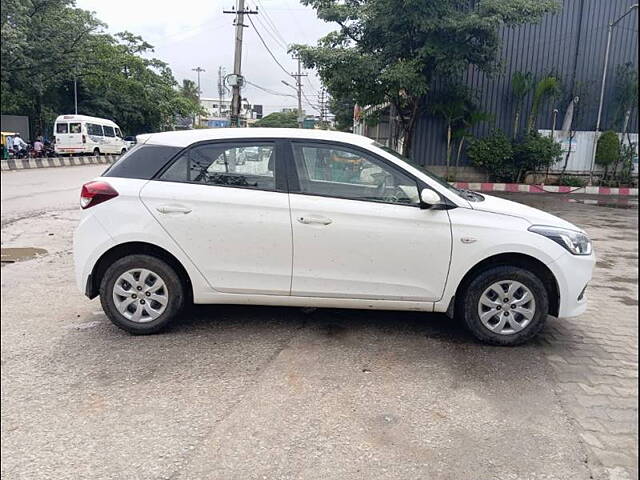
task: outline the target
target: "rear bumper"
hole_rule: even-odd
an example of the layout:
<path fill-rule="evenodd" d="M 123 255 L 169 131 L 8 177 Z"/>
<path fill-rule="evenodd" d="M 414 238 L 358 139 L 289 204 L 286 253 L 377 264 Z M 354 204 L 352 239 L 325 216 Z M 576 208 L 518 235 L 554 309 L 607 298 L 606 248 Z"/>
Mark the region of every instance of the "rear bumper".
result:
<path fill-rule="evenodd" d="M 560 300 L 559 309 L 559 318 L 567 318 L 579 316 L 586 311 L 588 300 L 588 291 L 587 286 L 591 279 L 596 260 L 594 254 L 587 256 L 580 256 L 567 253 L 548 265 L 555 276 L 558 283 Z"/>
<path fill-rule="evenodd" d="M 90 280 L 95 265 L 101 254 L 113 246 L 114 242 L 103 226 L 92 213 L 87 213 L 85 217 L 81 220 L 74 233 L 73 244 L 73 252 L 76 284 L 79 291 L 91 298 L 95 297 L 96 293 Z"/>

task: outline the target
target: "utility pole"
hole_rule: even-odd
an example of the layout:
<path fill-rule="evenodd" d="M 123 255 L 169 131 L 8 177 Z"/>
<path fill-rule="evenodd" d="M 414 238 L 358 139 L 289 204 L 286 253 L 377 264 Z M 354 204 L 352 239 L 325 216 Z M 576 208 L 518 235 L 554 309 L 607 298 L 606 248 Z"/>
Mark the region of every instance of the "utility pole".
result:
<path fill-rule="evenodd" d="M 303 129 L 304 118 L 302 108 L 302 77 L 306 77 L 307 75 L 301 73 L 301 61 L 300 57 L 294 57 L 298 64 L 297 74 L 292 74 L 290 75 L 296 79 L 297 94 L 298 104 L 298 127 Z"/>
<path fill-rule="evenodd" d="M 257 11 L 245 10 L 245 5 L 244 0 L 238 0 L 238 7 L 231 10 L 224 10 L 223 13 L 236 15 L 235 22 L 236 29 L 235 34 L 234 66 L 233 73 L 233 80 L 231 81 L 232 91 L 231 118 L 231 126 L 236 127 L 240 126 L 241 98 L 241 88 L 243 84 L 243 78 L 241 72 L 242 54 L 243 28 L 247 27 L 244 23 L 244 14 L 257 14 Z"/>
<path fill-rule="evenodd" d="M 200 66 L 196 67 L 191 70 L 197 72 L 198 101 L 199 107 L 201 104 L 200 102 L 201 98 L 201 91 L 200 74 L 201 72 L 205 72 L 206 70 L 201 68 Z M 197 118 L 197 126 L 200 126 L 200 115 L 198 115 Z"/>

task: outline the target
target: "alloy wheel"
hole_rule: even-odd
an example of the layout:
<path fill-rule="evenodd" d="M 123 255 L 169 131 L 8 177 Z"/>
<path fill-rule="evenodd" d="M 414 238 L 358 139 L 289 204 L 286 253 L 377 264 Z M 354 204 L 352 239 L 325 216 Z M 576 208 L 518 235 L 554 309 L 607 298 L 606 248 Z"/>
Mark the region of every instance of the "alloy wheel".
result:
<path fill-rule="evenodd" d="M 522 330 L 533 320 L 536 310 L 535 299 L 530 289 L 523 284 L 513 280 L 505 280 L 496 282 L 489 286 L 480 297 L 478 305 L 478 314 L 483 325 L 492 332 L 503 335 L 508 335 L 516 333 Z"/>
<path fill-rule="evenodd" d="M 146 323 L 157 319 L 165 310 L 168 304 L 168 289 L 163 279 L 153 271 L 142 268 L 137 269 L 131 269 L 121 274 L 117 279 L 113 288 L 113 299 L 116 307 L 120 314 L 129 320 L 138 323 Z"/>

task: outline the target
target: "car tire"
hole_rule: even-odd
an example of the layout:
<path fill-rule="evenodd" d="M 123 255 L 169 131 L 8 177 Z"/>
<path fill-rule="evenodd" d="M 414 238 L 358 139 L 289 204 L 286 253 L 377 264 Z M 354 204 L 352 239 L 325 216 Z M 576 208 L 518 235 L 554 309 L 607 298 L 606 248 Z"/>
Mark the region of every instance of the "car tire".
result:
<path fill-rule="evenodd" d="M 483 271 L 468 283 L 459 302 L 456 311 L 460 313 L 471 333 L 482 342 L 493 345 L 512 346 L 523 344 L 535 337 L 544 327 L 549 309 L 549 299 L 547 290 L 541 280 L 533 273 L 523 268 L 511 266 L 498 266 Z"/>
<path fill-rule="evenodd" d="M 127 151 L 124 147 L 120 152 L 120 155 L 124 155 Z"/>
<path fill-rule="evenodd" d="M 95 148 L 92 153 L 93 156 L 100 156 L 100 150 L 97 148 Z"/>
<path fill-rule="evenodd" d="M 120 258 L 107 269 L 102 278 L 99 291 L 101 303 L 104 311 L 112 322 L 120 328 L 133 334 L 152 334 L 163 330 L 182 311 L 185 301 L 185 287 L 180 277 L 172 267 L 161 259 L 149 255 L 135 254 Z"/>

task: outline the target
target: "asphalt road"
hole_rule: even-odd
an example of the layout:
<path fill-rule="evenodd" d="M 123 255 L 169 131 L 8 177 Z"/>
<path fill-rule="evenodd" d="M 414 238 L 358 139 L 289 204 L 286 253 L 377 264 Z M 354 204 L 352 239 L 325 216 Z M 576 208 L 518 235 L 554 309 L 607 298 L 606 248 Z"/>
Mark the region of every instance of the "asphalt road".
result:
<path fill-rule="evenodd" d="M 38 247 L 48 252 L 40 257 L 3 266 L 1 338 L 2 384 L 2 479 L 72 478 L 183 479 L 540 479 L 637 478 L 637 431 L 600 434 L 585 427 L 571 403 L 581 398 L 567 390 L 585 382 L 594 390 L 600 383 L 584 380 L 586 369 L 572 363 L 581 344 L 592 337 L 598 350 L 591 357 L 609 355 L 603 339 L 609 334 L 624 335 L 630 347 L 618 340 L 611 374 L 600 372 L 611 403 L 619 387 L 628 391 L 621 398 L 637 402 L 637 292 L 629 282 L 637 271 L 637 211 L 573 203 L 552 194 L 513 197 L 555 211 L 570 220 L 585 223 L 611 265 L 598 267 L 592 301 L 597 307 L 607 293 L 597 285 L 619 285 L 625 299 L 612 299 L 606 313 L 618 315 L 616 325 L 603 333 L 597 308 L 574 322 L 552 321 L 538 341 L 516 349 L 481 346 L 459 325 L 443 316 L 412 313 L 327 310 L 306 313 L 299 309 L 221 306 L 193 307 L 167 334 L 133 337 L 110 325 L 97 300 L 89 301 L 76 290 L 72 277 L 71 234 L 79 216 L 77 200 L 81 183 L 98 175 L 103 165 L 2 173 L 2 247 Z M 637 424 L 637 411 L 621 402 L 619 411 Z M 611 408 L 595 423 L 608 429 Z"/>

